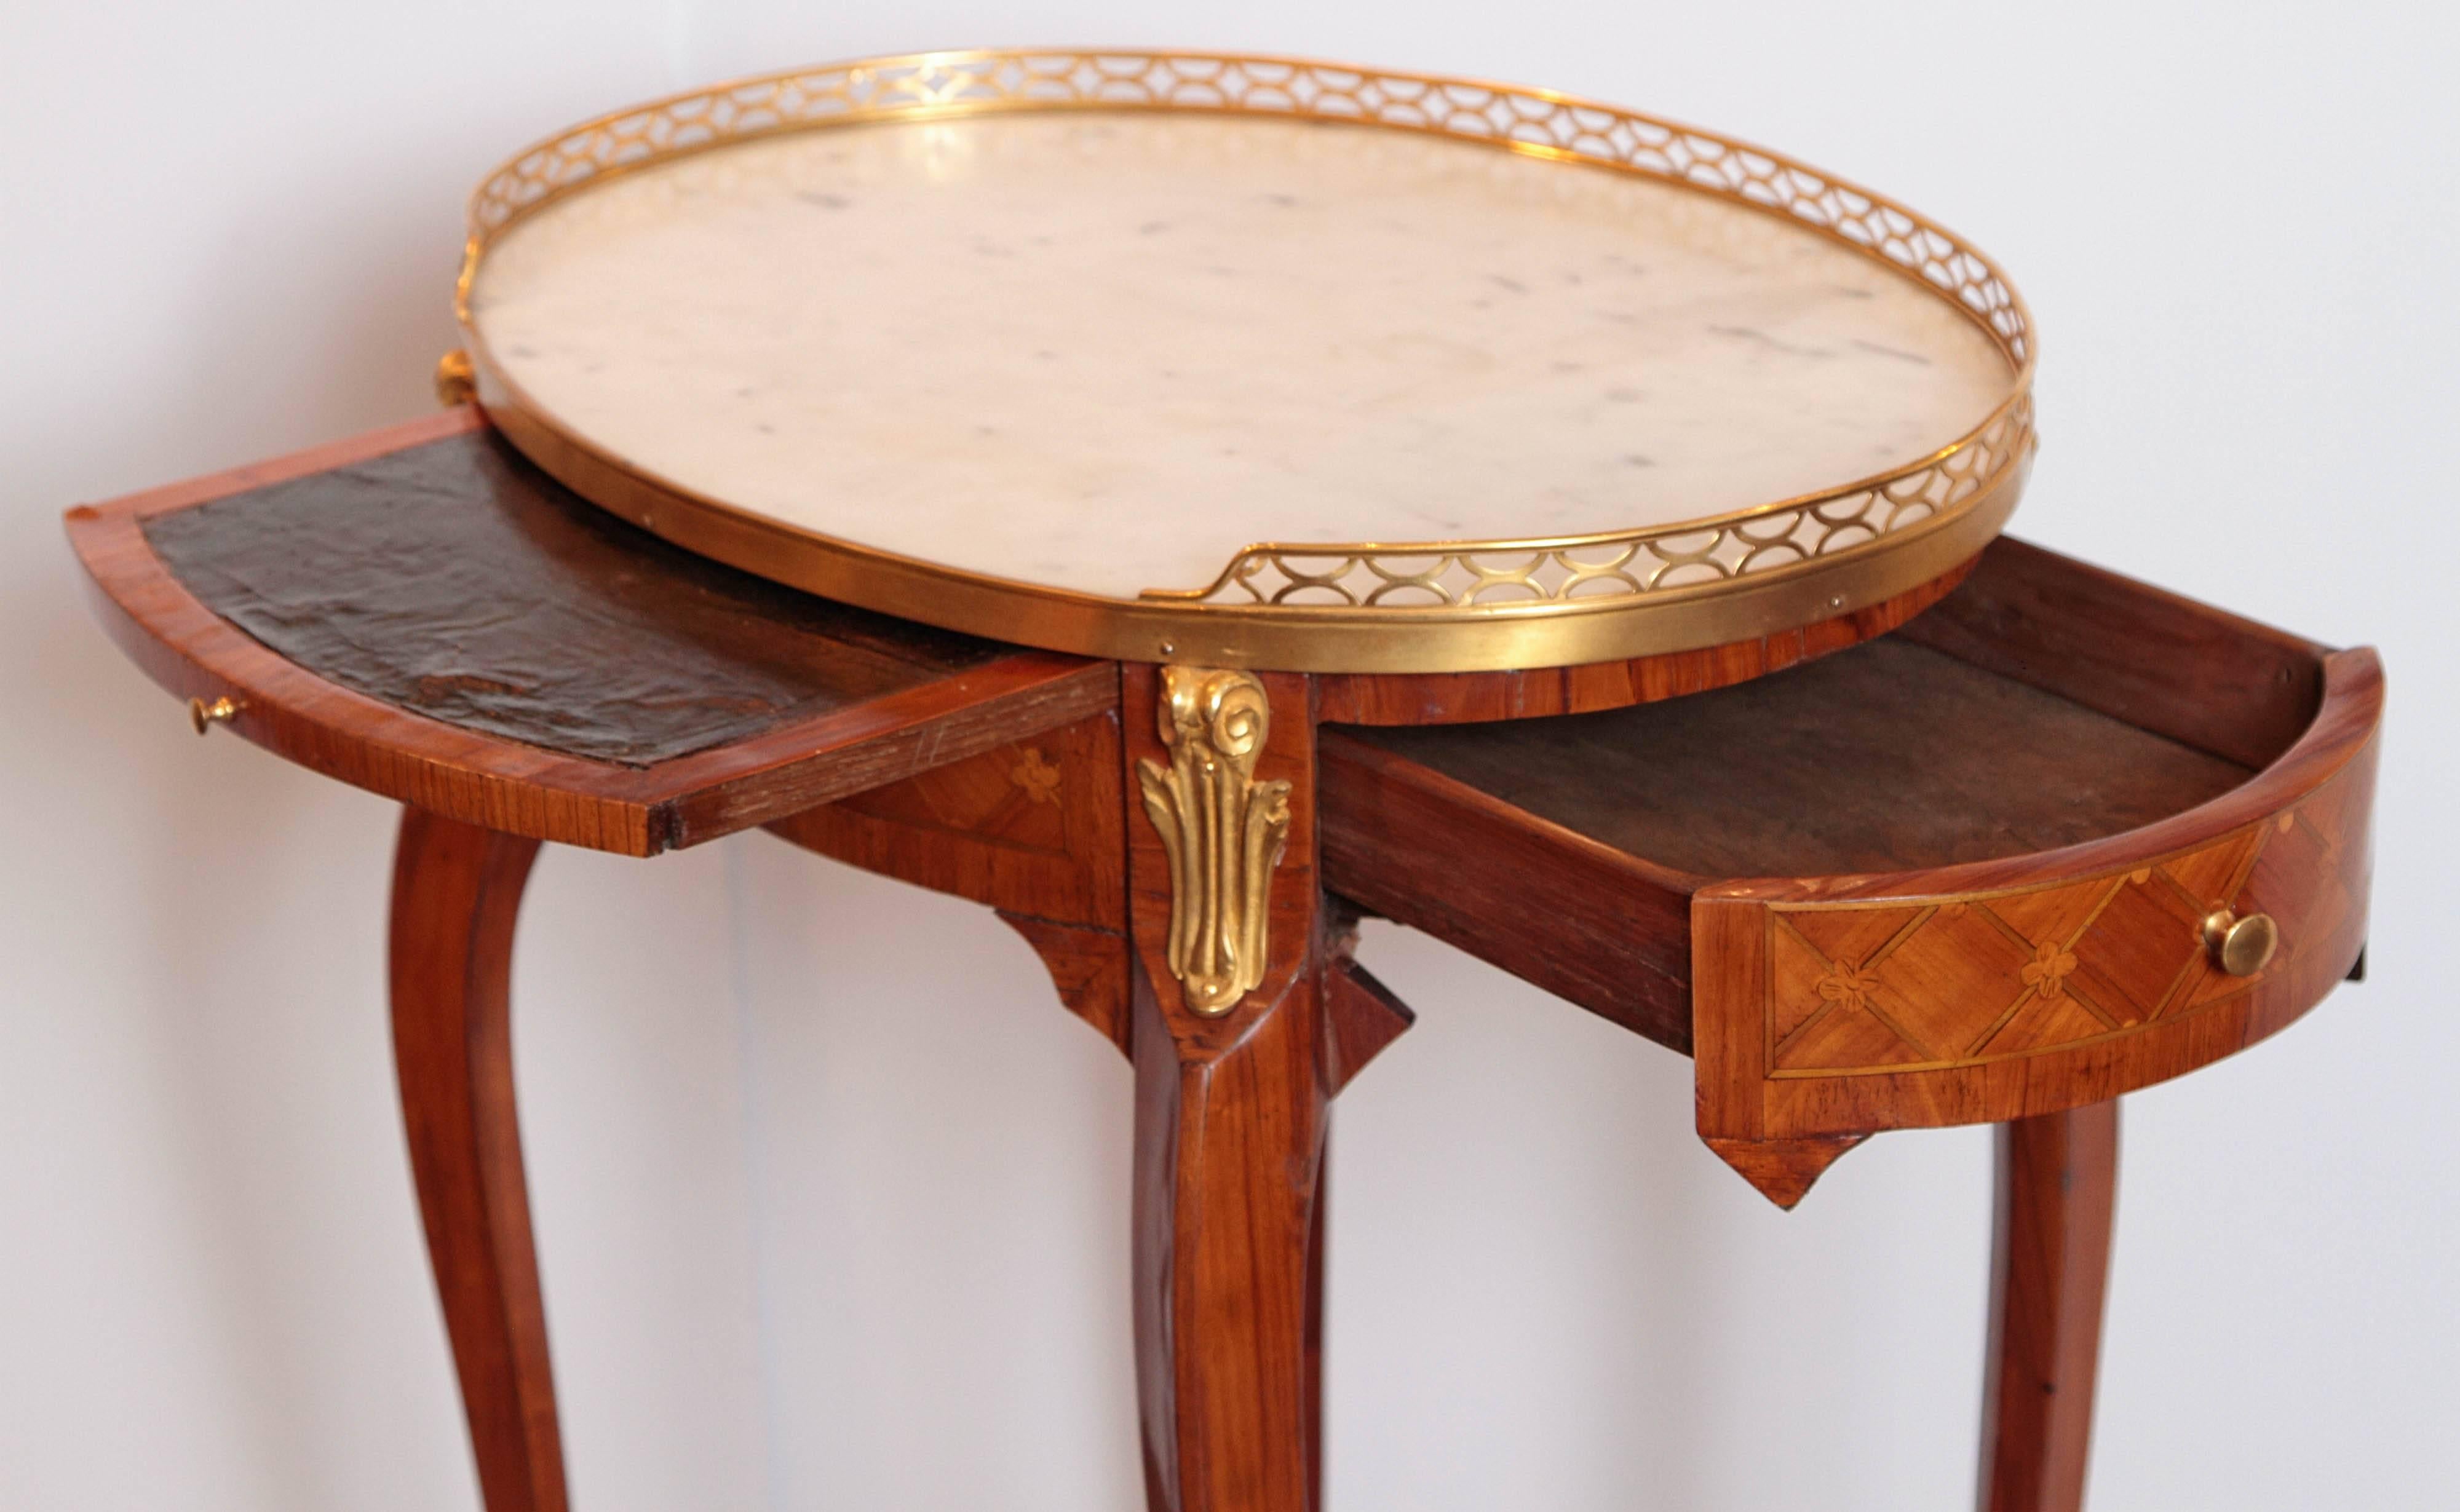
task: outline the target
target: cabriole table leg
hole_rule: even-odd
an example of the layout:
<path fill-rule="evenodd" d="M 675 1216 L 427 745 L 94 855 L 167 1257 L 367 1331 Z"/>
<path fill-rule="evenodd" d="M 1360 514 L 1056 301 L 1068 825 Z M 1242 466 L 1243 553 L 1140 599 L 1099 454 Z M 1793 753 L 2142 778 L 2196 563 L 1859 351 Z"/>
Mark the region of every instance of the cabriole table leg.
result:
<path fill-rule="evenodd" d="M 1148 1501 L 1157 1512 L 1306 1512 L 1312 1503 L 1318 1409 L 1314 1257 L 1319 1179 L 1336 1053 L 1325 995 L 1334 951 L 1317 874 L 1311 685 L 1301 677 L 1134 666 L 1123 668 L 1123 733 L 1131 804 L 1128 871 L 1134 951 L 1130 1043 L 1136 1080 L 1135 1231 L 1135 1330 Z"/>
<path fill-rule="evenodd" d="M 508 1012 L 510 957 L 517 910 L 540 844 L 406 808 L 397 843 L 391 911 L 390 986 L 396 1068 L 410 1150 L 432 1264 L 460 1385 L 486 1512 L 566 1512 L 564 1470 L 517 1121 Z"/>
<path fill-rule="evenodd" d="M 1322 1379 L 1325 1264 L 1327 1231 L 1329 1163 L 1328 1133 L 1319 1144 L 1314 1196 L 1310 1225 L 1304 1320 L 1304 1377 L 1307 1394 L 1304 1411 L 1309 1429 L 1307 1462 L 1308 1505 L 1321 1511 L 1324 1505 L 1323 1414 Z"/>
<path fill-rule="evenodd" d="M 2098 1352 L 2112 1228 L 2118 1140 L 2118 1103 L 2111 1101 L 2005 1123 L 2000 1126 L 1992 1337 L 1985 1371 L 1985 1398 L 1979 1502 L 1983 1512 L 2077 1512 L 2083 1505 Z"/>
<path fill-rule="evenodd" d="M 1312 1256 L 1325 1108 L 1320 1075 L 1315 992 L 1297 986 L 1236 1047 L 1212 1057 L 1184 1057 L 1140 981 L 1135 1023 L 1137 1093 L 1135 1269 L 1139 1391 L 1149 1503 L 1157 1512 L 1305 1512 L 1311 1504 L 1319 1400 Z"/>

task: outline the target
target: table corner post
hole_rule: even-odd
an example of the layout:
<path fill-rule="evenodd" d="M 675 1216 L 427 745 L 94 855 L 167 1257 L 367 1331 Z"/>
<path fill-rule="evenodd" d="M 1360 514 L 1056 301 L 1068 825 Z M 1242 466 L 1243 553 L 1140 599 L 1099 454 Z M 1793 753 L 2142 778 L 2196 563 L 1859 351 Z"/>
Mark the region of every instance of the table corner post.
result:
<path fill-rule="evenodd" d="M 1341 943 L 1317 873 L 1312 682 L 1299 676 L 1129 665 L 1123 670 L 1134 996 L 1130 1045 L 1136 1075 L 1135 1228 L 1135 1332 L 1148 1502 L 1161 1512 L 1307 1512 L 1319 1500 L 1322 1166 L 1338 1056 L 1325 998 Z"/>

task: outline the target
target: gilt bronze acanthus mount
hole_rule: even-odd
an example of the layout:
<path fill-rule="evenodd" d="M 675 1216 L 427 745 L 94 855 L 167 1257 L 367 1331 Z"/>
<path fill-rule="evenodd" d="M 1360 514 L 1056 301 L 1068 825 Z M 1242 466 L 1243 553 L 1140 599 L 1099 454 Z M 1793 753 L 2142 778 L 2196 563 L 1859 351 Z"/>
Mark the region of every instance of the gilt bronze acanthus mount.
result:
<path fill-rule="evenodd" d="M 1264 688 L 1254 674 L 1167 665 L 1162 669 L 1156 724 L 1172 757 L 1167 768 L 1148 759 L 1137 764 L 1143 806 L 1159 834 L 1171 866 L 1172 908 L 1166 957 L 1192 1011 L 1208 1016 L 1222 1015 L 1262 981 L 1266 957 L 1267 898 L 1271 875 L 1284 852 L 1290 821 L 1288 781 L 1256 781 L 1255 766 L 1269 736 L 1269 707 Z"/>

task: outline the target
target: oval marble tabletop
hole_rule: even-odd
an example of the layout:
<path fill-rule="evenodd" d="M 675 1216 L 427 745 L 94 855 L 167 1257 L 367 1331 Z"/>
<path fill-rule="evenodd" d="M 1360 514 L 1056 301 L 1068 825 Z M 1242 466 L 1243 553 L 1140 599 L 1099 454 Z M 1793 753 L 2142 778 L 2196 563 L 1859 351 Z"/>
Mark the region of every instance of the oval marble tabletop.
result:
<path fill-rule="evenodd" d="M 897 119 L 773 135 L 628 167 L 518 217 L 484 247 L 464 293 L 484 397 L 656 488 L 784 529 L 976 576 L 1113 601 L 1200 594 L 1255 543 L 1503 543 L 1686 524 L 1849 485 L 1922 462 L 1970 436 L 2018 391 L 2019 364 L 1975 315 L 1916 275 L 1762 207 L 1632 173 L 1567 163 L 1426 132 L 1241 114 L 1072 110 Z M 1700 578 L 1741 572 L 1739 540 Z"/>

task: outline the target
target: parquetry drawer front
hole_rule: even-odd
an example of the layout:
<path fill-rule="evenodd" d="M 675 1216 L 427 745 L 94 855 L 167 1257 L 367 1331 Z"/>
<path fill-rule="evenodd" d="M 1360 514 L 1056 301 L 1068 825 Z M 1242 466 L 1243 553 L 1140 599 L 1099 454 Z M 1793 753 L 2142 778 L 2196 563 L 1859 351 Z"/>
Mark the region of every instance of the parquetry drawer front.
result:
<path fill-rule="evenodd" d="M 2365 942 L 2381 675 L 2371 652 L 2331 657 L 2322 713 L 2300 745 L 2243 788 L 2174 820 L 2068 850 L 1936 872 L 1854 879 L 1734 883 L 1703 890 L 1692 904 L 1694 995 L 1702 1134 L 1724 1152 L 1739 1143 L 1816 1140 L 1786 1163 L 1816 1166 L 1841 1137 L 1883 1127 L 2001 1121 L 2098 1102 L 2205 1064 L 2278 1030 L 2319 1002 L 2351 969 Z M 2220 922 L 2268 918 L 2277 942 L 2268 959 L 2242 976 L 2226 969 Z"/>
<path fill-rule="evenodd" d="M 2096 1102 L 2217 1060 L 2292 1022 L 2347 976 L 2364 946 L 2381 671 L 2370 650 L 2335 653 L 2010 540 L 1991 549 L 1965 586 L 1891 638 L 1729 690 L 1620 712 L 1494 726 L 1326 733 L 1325 859 L 1330 885 L 1697 1058 L 1699 1130 L 1709 1144 L 1775 1200 L 1791 1205 L 1842 1151 L 1878 1129 L 2011 1120 Z"/>
<path fill-rule="evenodd" d="M 1760 902 L 1762 968 L 1763 1074 L 1777 1081 L 1977 1066 L 2128 1037 L 2156 1023 L 2173 1024 L 2280 980 L 2306 962 L 2344 968 L 2363 919 L 2366 858 L 2362 806 L 2366 775 L 2344 769 L 2307 801 L 2201 848 L 2131 870 L 2025 890 L 1849 903 Z M 2272 919 L 2282 940 L 2272 959 L 2250 975 L 2229 975 L 2204 925 L 2215 914 Z M 1695 920 L 1735 909 L 1751 913 L 1755 899 L 1702 897 Z"/>

